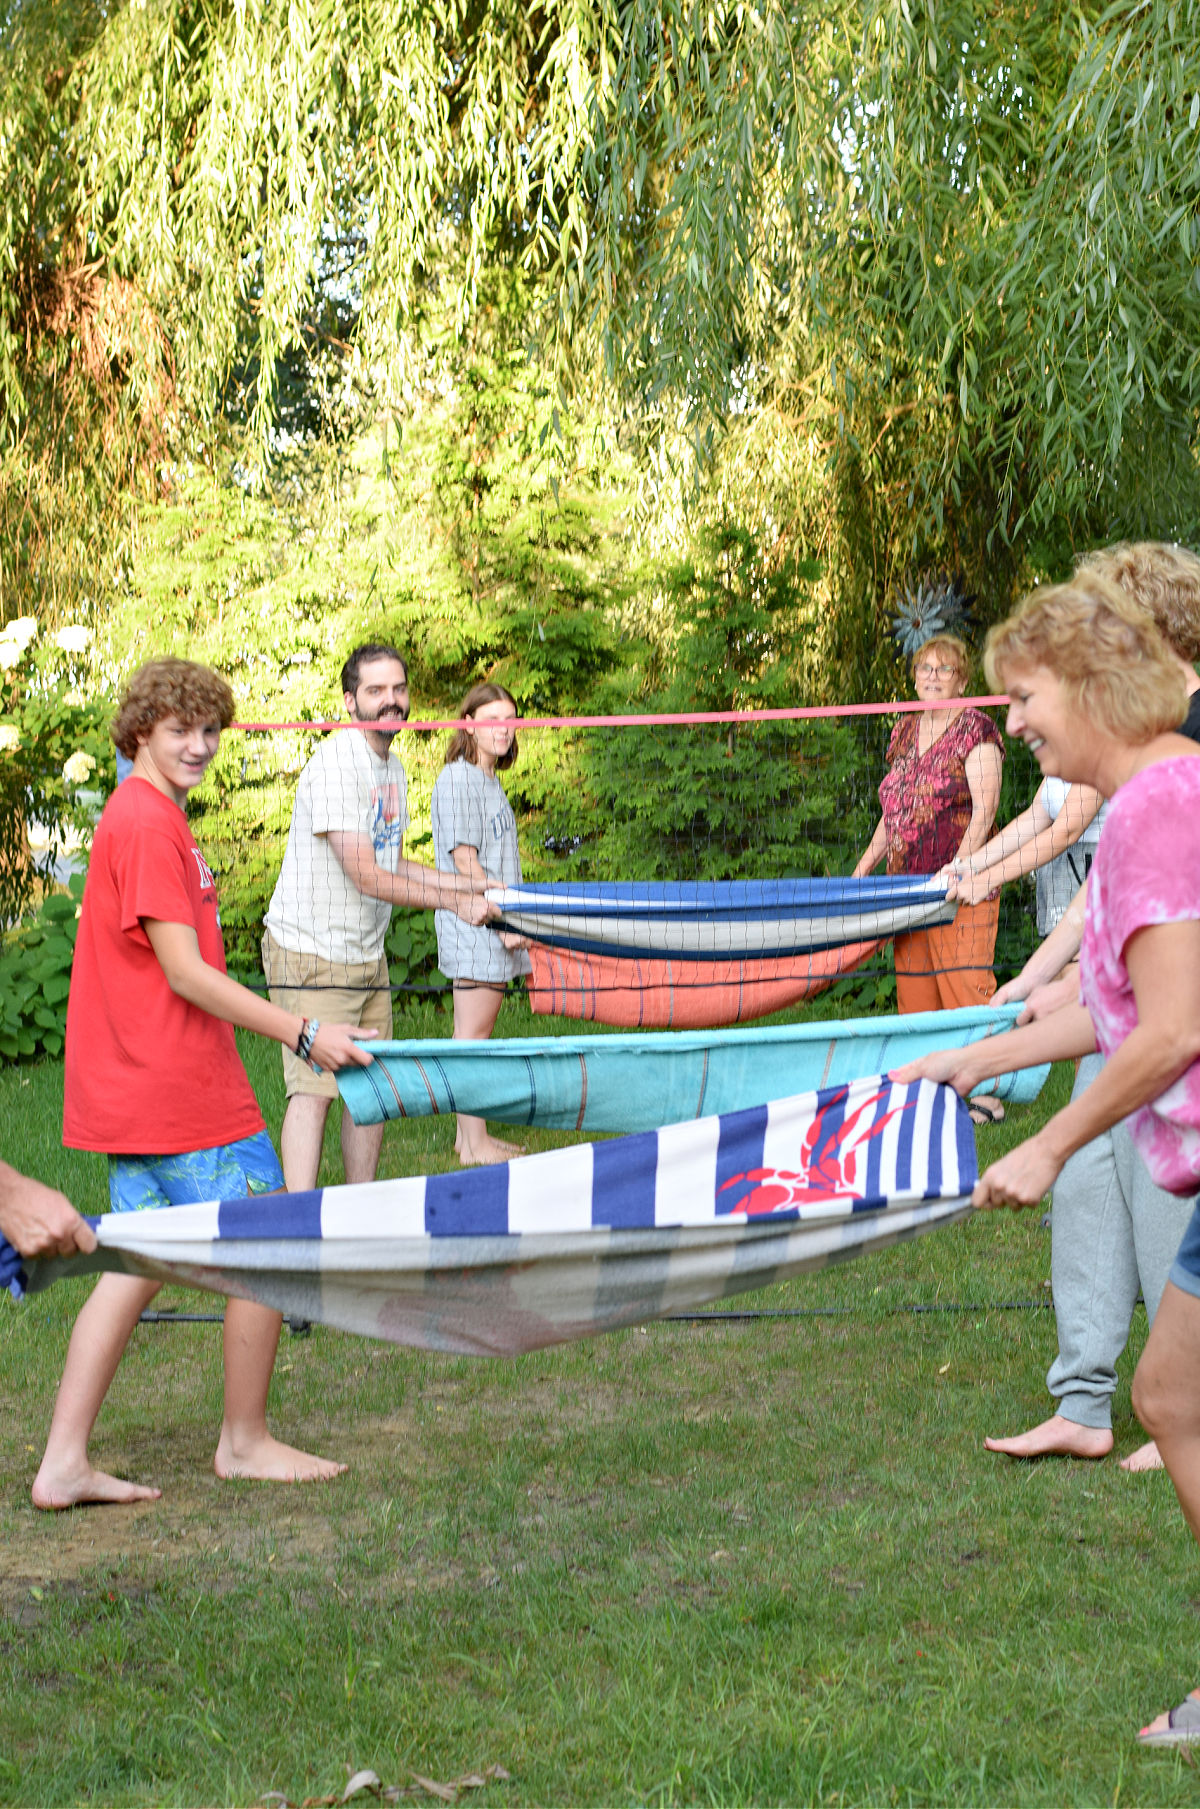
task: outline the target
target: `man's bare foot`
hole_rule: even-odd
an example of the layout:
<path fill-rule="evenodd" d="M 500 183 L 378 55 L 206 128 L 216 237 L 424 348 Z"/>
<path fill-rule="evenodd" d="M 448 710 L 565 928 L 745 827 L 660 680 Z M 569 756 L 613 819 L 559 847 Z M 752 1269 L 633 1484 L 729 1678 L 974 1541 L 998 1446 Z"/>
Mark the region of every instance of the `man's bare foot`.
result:
<path fill-rule="evenodd" d="M 48 1511 L 61 1511 L 78 1505 L 99 1504 L 125 1505 L 162 1498 L 160 1489 L 129 1482 L 95 1469 L 88 1464 L 78 1471 L 54 1471 L 44 1461 L 31 1490 L 33 1503 L 37 1508 Z"/>
<path fill-rule="evenodd" d="M 1155 1441 L 1148 1441 L 1120 1462 L 1121 1470 L 1131 1473 L 1159 1470 L 1165 1468 Z"/>
<path fill-rule="evenodd" d="M 304 1482 L 330 1480 L 345 1472 L 348 1465 L 315 1456 L 285 1444 L 267 1435 L 255 1441 L 236 1446 L 224 1429 L 214 1459 L 214 1470 L 221 1480 L 241 1479 L 286 1482 Z"/>
<path fill-rule="evenodd" d="M 461 1165 L 466 1166 L 502 1163 L 524 1153 L 523 1146 L 489 1136 L 484 1141 L 468 1146 L 458 1147 L 456 1151 Z"/>
<path fill-rule="evenodd" d="M 1081 1426 L 1058 1415 L 1054 1415 L 1026 1433 L 1010 1438 L 1000 1439 L 988 1438 L 983 1441 L 987 1450 L 1017 1458 L 1028 1459 L 1054 1455 L 1064 1455 L 1087 1459 L 1101 1459 L 1111 1451 L 1114 1442 L 1111 1430 Z"/>

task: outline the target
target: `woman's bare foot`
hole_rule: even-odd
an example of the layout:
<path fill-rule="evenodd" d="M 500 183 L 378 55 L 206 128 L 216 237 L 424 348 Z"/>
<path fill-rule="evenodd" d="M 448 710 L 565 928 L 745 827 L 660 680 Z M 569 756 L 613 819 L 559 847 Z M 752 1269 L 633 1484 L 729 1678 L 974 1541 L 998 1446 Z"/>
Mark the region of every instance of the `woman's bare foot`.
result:
<path fill-rule="evenodd" d="M 523 1146 L 489 1136 L 482 1141 L 469 1145 L 455 1146 L 461 1165 L 466 1166 L 502 1163 L 524 1153 Z"/>
<path fill-rule="evenodd" d="M 1138 1738 L 1141 1743 L 1149 1745 L 1175 1745 L 1192 1744 L 1200 1739 L 1200 1691 L 1194 1690 L 1177 1709 L 1164 1712 L 1139 1731 Z"/>
<path fill-rule="evenodd" d="M 1159 1470 L 1165 1468 L 1155 1441 L 1148 1441 L 1120 1462 L 1120 1467 L 1125 1471 L 1131 1473 Z"/>
<path fill-rule="evenodd" d="M 1064 1455 L 1087 1459 L 1101 1459 L 1111 1451 L 1114 1442 L 1111 1430 L 1081 1426 L 1056 1414 L 1024 1434 L 1002 1439 L 986 1438 L 985 1449 L 1016 1458 L 1027 1459 L 1053 1455 Z"/>
<path fill-rule="evenodd" d="M 78 1505 L 97 1504 L 124 1505 L 161 1498 L 161 1489 L 128 1482 L 87 1465 L 76 1471 L 54 1471 L 44 1461 L 31 1490 L 32 1501 L 37 1508 L 48 1511 L 61 1511 Z"/>
<path fill-rule="evenodd" d="M 241 1479 L 286 1482 L 303 1482 L 330 1480 L 347 1471 L 347 1465 L 315 1456 L 285 1444 L 267 1435 L 251 1443 L 236 1446 L 223 1429 L 214 1461 L 214 1470 L 221 1480 Z"/>

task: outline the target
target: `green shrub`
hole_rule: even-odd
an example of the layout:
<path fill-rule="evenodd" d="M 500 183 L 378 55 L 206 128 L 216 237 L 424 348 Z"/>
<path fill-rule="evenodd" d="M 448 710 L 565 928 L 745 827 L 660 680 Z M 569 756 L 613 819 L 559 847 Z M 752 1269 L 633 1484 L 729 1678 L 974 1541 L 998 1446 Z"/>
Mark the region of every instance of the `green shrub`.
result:
<path fill-rule="evenodd" d="M 0 949 L 0 1057 L 7 1061 L 27 1060 L 40 1056 L 58 1057 L 62 1053 L 65 1035 L 66 1011 L 84 880 L 79 874 L 71 879 L 67 893 L 48 894 L 29 919 L 5 936 Z"/>
<path fill-rule="evenodd" d="M 433 912 L 423 909 L 394 910 L 385 941 L 392 987 L 435 988 L 448 986 L 448 981 L 437 966 L 437 942 Z M 434 1002 L 440 1004 L 445 1001 L 435 996 Z M 404 1001 L 396 1000 L 398 1007 Z"/>
<path fill-rule="evenodd" d="M 101 802 L 115 783 L 115 755 L 106 725 L 111 709 L 105 697 L 90 684 L 85 662 L 90 633 L 82 627 L 60 629 L 56 635 L 41 636 L 32 616 L 11 620 L 0 632 L 0 923 L 15 923 L 38 896 L 38 872 L 29 853 L 29 829 L 35 822 L 45 833 L 52 856 L 78 840 L 87 841 Z"/>

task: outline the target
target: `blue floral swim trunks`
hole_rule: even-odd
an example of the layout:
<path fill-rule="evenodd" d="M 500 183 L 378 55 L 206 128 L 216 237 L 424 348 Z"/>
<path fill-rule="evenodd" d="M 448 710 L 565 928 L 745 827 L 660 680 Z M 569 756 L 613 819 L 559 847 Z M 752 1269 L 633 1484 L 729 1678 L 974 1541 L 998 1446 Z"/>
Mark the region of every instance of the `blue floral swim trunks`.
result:
<path fill-rule="evenodd" d="M 112 1212 L 127 1212 L 258 1195 L 280 1190 L 285 1186 L 282 1171 L 272 1141 L 265 1130 L 230 1144 L 174 1155 L 109 1155 L 108 1160 L 109 1193 Z"/>

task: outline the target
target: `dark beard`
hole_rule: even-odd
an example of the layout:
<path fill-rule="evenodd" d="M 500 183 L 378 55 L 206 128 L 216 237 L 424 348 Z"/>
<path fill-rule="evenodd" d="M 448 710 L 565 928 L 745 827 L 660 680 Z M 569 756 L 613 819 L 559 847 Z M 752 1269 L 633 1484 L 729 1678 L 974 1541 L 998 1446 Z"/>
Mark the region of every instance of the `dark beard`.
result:
<path fill-rule="evenodd" d="M 400 709 L 392 706 L 380 709 L 373 717 L 359 713 L 356 705 L 355 720 L 367 725 L 372 725 L 384 720 L 392 720 L 407 721 L 409 716 L 409 708 Z M 384 737 L 390 742 L 398 731 L 377 729 L 373 731 Z"/>

